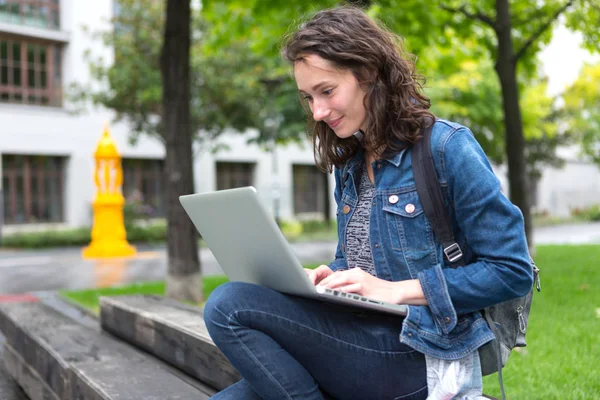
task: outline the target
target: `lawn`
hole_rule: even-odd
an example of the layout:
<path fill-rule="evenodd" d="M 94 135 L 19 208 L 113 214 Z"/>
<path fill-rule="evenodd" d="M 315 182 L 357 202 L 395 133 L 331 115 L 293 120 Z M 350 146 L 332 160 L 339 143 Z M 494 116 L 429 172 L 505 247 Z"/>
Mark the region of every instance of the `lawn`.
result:
<path fill-rule="evenodd" d="M 584 400 L 600 398 L 600 265 L 600 246 L 586 245 L 582 246 L 541 246 L 537 248 L 536 262 L 541 271 L 542 292 L 535 293 L 529 323 L 527 339 L 530 346 L 512 354 L 503 374 L 507 397 L 512 400 L 548 400 L 555 399 Z M 164 283 L 158 282 L 125 287 L 76 292 L 62 292 L 65 296 L 97 312 L 98 296 L 137 293 L 164 294 Z M 484 377 L 484 387 L 487 394 L 499 397 L 500 393 L 497 375 Z M 205 297 L 218 285 L 226 281 L 224 277 L 210 276 L 204 278 Z"/>
<path fill-rule="evenodd" d="M 506 367 L 503 371 L 503 377 L 508 398 L 515 400 L 526 399 L 557 399 L 584 400 L 600 398 L 600 245 L 583 245 L 581 246 L 538 246 L 535 260 L 541 271 L 542 292 L 535 293 L 528 327 L 527 340 L 529 345 L 520 352 L 513 352 Z M 500 396 L 497 375 L 484 378 L 485 393 Z"/>
<path fill-rule="evenodd" d="M 159 281 L 157 282 L 142 282 L 131 285 L 76 291 L 60 291 L 60 294 L 69 300 L 91 311 L 95 314 L 99 314 L 99 297 L 104 296 L 113 296 L 133 294 L 144 294 L 165 295 L 165 281 Z M 204 299 L 208 298 L 209 294 L 219 285 L 229 280 L 224 276 L 215 275 L 213 276 L 207 276 L 203 277 L 203 287 Z M 306 264 L 304 267 L 313 269 L 321 264 Z"/>

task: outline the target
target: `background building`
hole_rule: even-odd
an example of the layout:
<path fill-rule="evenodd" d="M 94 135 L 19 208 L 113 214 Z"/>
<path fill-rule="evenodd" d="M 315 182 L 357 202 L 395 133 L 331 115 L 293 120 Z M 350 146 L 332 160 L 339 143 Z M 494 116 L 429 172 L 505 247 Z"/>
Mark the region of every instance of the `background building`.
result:
<path fill-rule="evenodd" d="M 33 2 L 24 0 L 2 0 L 0 6 L 0 149 L 2 175 L 4 232 L 26 229 L 44 229 L 53 226 L 78 226 L 91 224 L 91 204 L 94 195 L 93 176 L 93 152 L 101 135 L 104 123 L 112 120 L 113 112 L 95 108 L 80 114 L 73 114 L 64 98 L 64 92 L 72 82 L 88 82 L 91 78 L 83 55 L 88 50 L 109 60 L 113 54 L 87 33 L 107 28 L 115 6 L 111 0 L 82 1 L 78 0 L 45 0 Z M 255 145 L 247 145 L 245 137 L 231 133 L 221 139 L 231 149 L 214 155 L 197 149 L 195 165 L 195 185 L 198 192 L 248 185 L 256 186 L 266 205 L 272 208 L 273 185 L 276 178 L 280 200 L 279 214 L 283 220 L 298 217 L 324 218 L 330 215 L 332 178 L 315 169 L 311 147 L 290 146 L 278 149 L 278 177 L 272 177 L 272 155 Z M 113 124 L 110 130 L 123 156 L 124 178 L 124 195 L 129 196 L 136 190 L 151 207 L 152 216 L 165 216 L 164 183 L 162 175 L 164 147 L 157 139 L 143 138 L 134 146 L 128 142 L 129 132 L 126 124 Z"/>

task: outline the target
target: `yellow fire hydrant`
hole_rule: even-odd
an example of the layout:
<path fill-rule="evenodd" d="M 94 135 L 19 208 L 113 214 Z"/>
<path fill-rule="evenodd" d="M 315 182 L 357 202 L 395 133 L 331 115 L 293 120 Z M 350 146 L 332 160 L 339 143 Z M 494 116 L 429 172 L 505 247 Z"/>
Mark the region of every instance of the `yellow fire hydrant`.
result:
<path fill-rule="evenodd" d="M 94 178 L 97 191 L 93 204 L 94 215 L 93 219 L 92 238 L 90 245 L 83 249 L 83 258 L 99 258 L 132 256 L 136 254 L 136 249 L 127 242 L 123 216 L 124 197 L 121 192 L 121 188 L 123 180 L 123 172 L 121 164 L 121 158 L 114 141 L 110 135 L 107 123 L 94 156 L 96 161 Z"/>

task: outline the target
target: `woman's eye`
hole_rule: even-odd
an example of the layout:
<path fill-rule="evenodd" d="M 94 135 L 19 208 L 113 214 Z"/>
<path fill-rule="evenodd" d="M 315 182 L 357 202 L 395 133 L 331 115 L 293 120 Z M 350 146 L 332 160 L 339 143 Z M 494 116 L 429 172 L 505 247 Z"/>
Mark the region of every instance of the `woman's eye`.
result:
<path fill-rule="evenodd" d="M 308 96 L 303 96 L 303 99 L 310 102 L 311 100 L 312 102 L 312 97 L 307 95 Z"/>
<path fill-rule="evenodd" d="M 328 95 L 332 94 L 333 90 L 334 89 L 327 89 L 329 90 L 325 90 L 323 93 L 324 95 Z"/>

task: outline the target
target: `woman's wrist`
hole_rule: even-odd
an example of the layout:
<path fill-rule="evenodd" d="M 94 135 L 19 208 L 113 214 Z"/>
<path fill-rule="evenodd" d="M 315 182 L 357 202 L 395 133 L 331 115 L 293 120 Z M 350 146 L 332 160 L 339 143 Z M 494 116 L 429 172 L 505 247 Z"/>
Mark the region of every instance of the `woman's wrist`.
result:
<path fill-rule="evenodd" d="M 408 280 L 393 282 L 395 289 L 394 291 L 396 295 L 395 303 L 399 304 L 420 305 L 428 305 L 426 300 L 419 280 L 417 279 Z"/>

